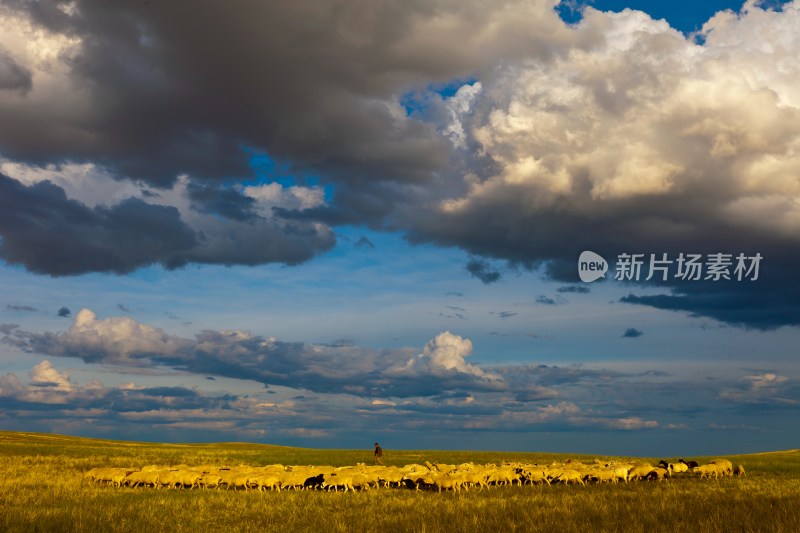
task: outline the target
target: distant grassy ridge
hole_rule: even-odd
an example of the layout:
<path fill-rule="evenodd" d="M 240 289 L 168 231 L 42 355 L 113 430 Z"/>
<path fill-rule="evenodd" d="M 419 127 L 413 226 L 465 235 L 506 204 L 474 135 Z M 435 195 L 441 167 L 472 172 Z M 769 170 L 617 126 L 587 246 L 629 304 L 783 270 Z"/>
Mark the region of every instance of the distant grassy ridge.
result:
<path fill-rule="evenodd" d="M 204 531 L 216 528 L 231 531 L 381 531 L 457 532 L 502 531 L 743 531 L 796 532 L 800 519 L 800 450 L 775 451 L 724 457 L 747 468 L 747 477 L 740 479 L 700 480 L 696 478 L 677 478 L 669 481 L 581 486 L 496 487 L 489 490 L 439 494 L 409 490 L 383 491 L 372 490 L 346 494 L 317 491 L 250 492 L 113 488 L 83 481 L 82 474 L 94 467 L 142 467 L 148 465 L 202 464 L 259 466 L 268 464 L 341 466 L 372 462 L 372 450 L 330 450 L 243 443 L 173 444 L 117 441 L 45 434 L 0 431 L 0 531 Z M 455 464 L 470 462 L 483 464 L 515 461 L 546 464 L 553 462 L 621 459 L 603 455 L 516 452 L 397 450 L 385 450 L 384 463 L 390 465 L 432 462 Z M 636 458 L 654 464 L 663 457 Z M 703 462 L 711 457 L 683 457 Z"/>
<path fill-rule="evenodd" d="M 125 458 L 149 461 L 144 464 L 207 464 L 206 458 L 222 458 L 247 464 L 290 464 L 343 466 L 363 462 L 373 462 L 372 449 L 359 450 L 306 448 L 242 442 L 192 443 L 160 443 L 112 440 L 39 433 L 0 431 L 0 453 L 29 455 L 33 452 L 44 454 L 53 453 L 87 457 L 106 457 L 114 463 Z M 425 461 L 452 463 L 473 462 L 477 463 L 520 462 L 543 463 L 571 460 L 584 462 L 627 459 L 655 463 L 662 459 L 677 459 L 677 457 L 659 457 L 620 456 L 547 452 L 522 452 L 443 450 L 390 450 L 385 450 L 384 463 L 400 466 L 411 463 L 421 463 Z M 742 463 L 766 472 L 800 473 L 800 449 L 793 449 L 724 456 L 732 461 Z M 718 456 L 688 456 L 684 458 L 702 462 Z M 103 464 L 93 466 L 138 466 L 134 464 Z M 787 459 L 776 465 L 775 457 Z"/>

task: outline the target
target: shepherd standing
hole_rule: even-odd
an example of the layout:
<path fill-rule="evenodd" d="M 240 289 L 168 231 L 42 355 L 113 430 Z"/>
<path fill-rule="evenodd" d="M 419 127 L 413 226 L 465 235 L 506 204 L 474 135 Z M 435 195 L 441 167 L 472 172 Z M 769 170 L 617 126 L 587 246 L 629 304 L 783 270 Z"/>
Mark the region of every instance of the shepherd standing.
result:
<path fill-rule="evenodd" d="M 374 446 L 375 446 L 374 453 L 375 463 L 378 464 L 383 465 L 381 458 L 382 458 L 383 452 L 382 448 L 380 447 L 379 443 L 376 442 Z"/>

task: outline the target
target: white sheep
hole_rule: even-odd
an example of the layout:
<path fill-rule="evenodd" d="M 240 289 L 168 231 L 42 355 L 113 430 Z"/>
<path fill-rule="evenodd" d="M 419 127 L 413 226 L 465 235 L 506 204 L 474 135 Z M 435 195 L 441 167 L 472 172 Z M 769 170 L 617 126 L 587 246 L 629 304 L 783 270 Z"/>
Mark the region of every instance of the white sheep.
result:
<path fill-rule="evenodd" d="M 613 470 L 598 469 L 600 470 L 593 470 L 584 476 L 584 481 L 594 481 L 602 483 L 604 482 L 608 482 L 617 483 L 617 477 Z"/>
<path fill-rule="evenodd" d="M 576 470 L 572 469 L 564 469 L 561 475 L 555 480 L 567 484 L 571 482 L 578 483 L 582 485 L 585 485 L 582 474 Z"/>
<path fill-rule="evenodd" d="M 219 487 L 222 482 L 222 476 L 208 472 L 203 474 L 198 483 L 198 485 L 203 487 L 203 489 L 208 489 L 210 488 L 219 489 Z"/>
<path fill-rule="evenodd" d="M 250 484 L 252 475 L 248 473 L 238 473 L 232 477 L 231 481 L 228 485 L 228 488 L 233 487 L 234 490 L 243 489 L 247 492 L 250 488 Z"/>
<path fill-rule="evenodd" d="M 134 488 L 140 485 L 159 487 L 159 479 L 160 471 L 140 471 L 136 472 L 133 472 L 124 479 L 123 484 L 130 486 Z"/>
<path fill-rule="evenodd" d="M 663 468 L 641 463 L 637 464 L 603 463 L 597 460 L 592 464 L 585 465 L 579 462 L 555 463 L 547 468 L 530 463 L 506 462 L 499 465 L 476 465 L 469 463 L 458 465 L 443 464 L 407 465 L 403 468 L 359 465 L 342 467 L 296 466 L 271 465 L 257 468 L 241 465 L 237 467 L 216 468 L 210 465 L 187 467 L 183 465 L 169 469 L 150 465 L 140 471 L 122 468 L 94 468 L 84 474 L 84 478 L 118 487 L 123 485 L 133 487 L 144 486 L 176 488 L 219 488 L 223 483 L 229 488 L 250 490 L 251 488 L 281 490 L 287 488 L 303 489 L 316 488 L 350 491 L 381 487 L 403 486 L 458 491 L 476 486 L 481 490 L 489 485 L 540 484 L 556 481 L 561 483 L 612 482 L 645 479 L 663 480 L 667 476 L 690 470 L 686 462 L 672 463 L 661 461 Z M 726 459 L 715 459 L 707 464 L 690 469 L 701 478 L 716 478 L 727 475 L 745 476 L 743 465 L 734 466 Z"/>
<path fill-rule="evenodd" d="M 716 464 L 719 468 L 722 475 L 733 476 L 733 464 L 729 460 L 717 458 L 709 462 L 709 464 Z"/>
<path fill-rule="evenodd" d="M 687 464 L 678 462 L 680 463 L 669 463 L 667 470 L 672 474 L 688 472 L 689 468 Z"/>
<path fill-rule="evenodd" d="M 177 477 L 180 488 L 187 487 L 191 489 L 195 487 L 200 486 L 200 481 L 204 475 L 196 471 L 192 470 L 182 470 L 184 469 L 178 471 L 178 475 Z"/>
<path fill-rule="evenodd" d="M 638 464 L 631 467 L 628 473 L 628 480 L 636 480 L 646 478 L 654 468 L 650 464 Z"/>
<path fill-rule="evenodd" d="M 550 485 L 550 481 L 547 476 L 547 472 L 541 468 L 535 468 L 531 469 L 522 469 L 522 476 L 525 481 L 532 484 L 545 484 Z"/>
<path fill-rule="evenodd" d="M 398 467 L 392 466 L 393 467 L 388 467 L 381 471 L 378 475 L 379 480 L 384 483 L 384 487 L 399 486 L 402 482 L 404 474 Z"/>
<path fill-rule="evenodd" d="M 355 491 L 356 483 L 354 477 L 362 475 L 350 472 L 339 472 L 326 478 L 325 485 L 326 488 L 333 488 L 334 491 L 338 491 L 340 487 L 346 492 L 349 490 Z"/>
<path fill-rule="evenodd" d="M 692 472 L 700 474 L 700 479 L 705 477 L 709 478 L 713 476 L 715 478 L 719 477 L 720 473 L 720 469 L 717 464 L 709 463 L 711 464 L 701 465 L 693 468 Z"/>
<path fill-rule="evenodd" d="M 179 475 L 177 471 L 167 470 L 169 471 L 163 471 L 159 477 L 159 485 L 164 486 L 168 488 L 172 488 L 176 487 L 179 479 Z"/>
<path fill-rule="evenodd" d="M 114 468 L 98 468 L 90 470 L 86 475 L 87 476 L 97 482 L 104 482 L 113 486 L 119 487 L 126 476 L 135 471 L 134 469 Z"/>
<path fill-rule="evenodd" d="M 443 490 L 452 490 L 456 492 L 460 490 L 462 481 L 459 478 L 443 472 L 439 472 L 433 476 L 433 483 L 440 493 Z"/>
<path fill-rule="evenodd" d="M 282 487 L 281 478 L 278 474 L 264 474 L 252 478 L 250 482 L 254 483 L 259 491 L 266 489 L 276 490 L 280 492 Z"/>
<path fill-rule="evenodd" d="M 491 484 L 502 485 L 508 484 L 513 485 L 515 480 L 519 480 L 516 472 L 507 468 L 498 468 L 490 471 L 487 478 L 487 483 Z"/>

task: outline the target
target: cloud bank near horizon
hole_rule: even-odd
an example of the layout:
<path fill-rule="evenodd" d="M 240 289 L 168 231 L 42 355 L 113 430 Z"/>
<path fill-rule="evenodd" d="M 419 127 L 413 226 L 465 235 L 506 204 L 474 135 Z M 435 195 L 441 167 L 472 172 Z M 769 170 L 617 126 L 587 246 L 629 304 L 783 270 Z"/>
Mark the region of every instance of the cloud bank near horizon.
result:
<path fill-rule="evenodd" d="M 502 378 L 465 361 L 472 351 L 471 341 L 445 331 L 437 335 L 417 355 L 410 349 L 365 349 L 346 343 L 326 346 L 282 341 L 274 337 L 259 336 L 243 330 L 219 331 L 203 330 L 192 339 L 171 335 L 158 328 L 142 324 L 127 316 L 98 319 L 90 309 L 81 309 L 68 331 L 58 333 L 33 333 L 11 328 L 2 341 L 26 352 L 48 356 L 77 358 L 92 364 L 109 364 L 136 369 L 163 366 L 198 374 L 257 381 L 265 385 L 287 386 L 322 393 L 352 394 L 367 397 L 392 397 L 433 396 L 453 390 L 482 391 L 503 391 L 506 387 Z"/>
<path fill-rule="evenodd" d="M 734 428 L 746 423 L 758 432 L 770 429 L 757 421 L 796 410 L 800 404 L 799 380 L 774 371 L 745 370 L 732 377 L 705 375 L 683 378 L 653 370 L 625 372 L 584 365 L 563 366 L 498 364 L 487 366 L 467 362 L 473 351 L 471 340 L 443 331 L 420 349 L 368 349 L 348 343 L 326 346 L 281 341 L 243 331 L 202 331 L 193 338 L 179 337 L 124 316 L 99 319 L 88 308 L 76 313 L 72 326 L 64 332 L 27 333 L 12 325 L 3 328 L 3 341 L 40 360 L 24 378 L 10 372 L 0 377 L 0 403 L 4 427 L 14 427 L 21 420 L 48 431 L 87 431 L 90 425 L 111 432 L 157 431 L 177 439 L 207 431 L 221 439 L 307 438 L 320 439 L 334 437 L 343 425 L 356 432 L 389 425 L 397 431 L 476 432 L 673 431 L 710 431 L 710 424 Z M 136 375 L 148 376 L 169 373 L 171 383 L 211 376 L 231 379 L 230 383 L 254 381 L 265 385 L 261 392 L 243 394 L 235 390 L 208 392 L 203 385 L 141 386 Z M 124 369 L 133 381 L 112 387 L 96 379 L 80 384 L 59 366 L 80 359 L 92 367 Z"/>

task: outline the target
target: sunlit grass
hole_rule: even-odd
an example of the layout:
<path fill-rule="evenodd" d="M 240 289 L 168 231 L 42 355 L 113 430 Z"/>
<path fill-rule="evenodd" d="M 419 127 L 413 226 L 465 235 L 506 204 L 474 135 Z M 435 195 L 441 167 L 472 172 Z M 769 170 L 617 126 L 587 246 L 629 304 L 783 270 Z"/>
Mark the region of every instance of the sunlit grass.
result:
<path fill-rule="evenodd" d="M 319 450 L 245 444 L 212 444 L 180 445 L 118 442 L 45 435 L 0 432 L 0 531 L 321 531 L 332 532 L 377 531 L 456 532 L 495 531 L 687 531 L 761 531 L 794 533 L 800 523 L 800 453 L 796 451 L 728 457 L 747 468 L 747 477 L 708 480 L 686 477 L 663 482 L 645 482 L 613 484 L 493 487 L 484 491 L 442 492 L 387 489 L 342 493 L 315 491 L 252 492 L 217 490 L 157 490 L 150 488 L 113 488 L 82 480 L 83 473 L 95 467 L 136 467 L 177 464 L 252 465 L 282 464 L 343 466 L 371 460 L 370 450 Z M 390 465 L 431 462 L 460 463 L 470 461 L 481 464 L 514 461 L 546 463 L 570 459 L 591 462 L 596 456 L 516 453 L 424 451 L 387 451 L 383 461 Z"/>

